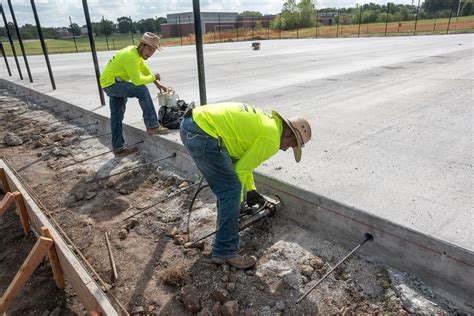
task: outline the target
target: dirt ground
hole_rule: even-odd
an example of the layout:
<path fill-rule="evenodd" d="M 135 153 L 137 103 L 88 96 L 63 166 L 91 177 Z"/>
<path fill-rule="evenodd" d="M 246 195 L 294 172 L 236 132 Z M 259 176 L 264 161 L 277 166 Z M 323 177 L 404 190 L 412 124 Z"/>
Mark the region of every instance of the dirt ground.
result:
<path fill-rule="evenodd" d="M 297 315 L 383 313 L 406 314 L 413 311 L 406 307 L 397 293 L 385 268 L 356 255 L 337 270 L 304 300 L 299 305 L 294 302 L 332 267 L 350 251 L 318 237 L 280 215 L 265 219 L 241 233 L 241 251 L 245 253 L 256 255 L 259 260 L 256 268 L 245 271 L 214 264 L 209 260 L 212 238 L 208 238 L 201 248 L 185 248 L 183 244 L 213 230 L 215 226 L 215 201 L 208 189 L 203 190 L 195 204 L 189 222 L 190 234 L 187 234 L 188 209 L 195 187 L 175 196 L 174 194 L 199 180 L 194 176 L 182 174 L 165 163 L 153 164 L 114 176 L 109 175 L 157 158 L 147 156 L 145 147 L 136 155 L 121 159 L 114 158 L 111 153 L 66 167 L 76 161 L 109 151 L 110 137 L 106 136 L 84 140 L 94 135 L 94 130 L 72 129 L 49 133 L 55 128 L 68 128 L 67 123 L 49 124 L 65 118 L 47 115 L 33 119 L 23 119 L 48 112 L 39 111 L 39 105 L 28 102 L 5 90 L 0 90 L 0 142 L 0 154 L 8 160 L 40 198 L 43 203 L 115 295 L 132 315 Z M 9 315 L 82 315 L 86 313 L 79 299 L 69 286 L 63 291 L 56 288 L 49 265 L 43 262 L 22 291 L 9 310 Z M 3 294 L 36 240 L 33 235 L 25 239 L 16 213 L 10 210 L 0 220 L 0 294 Z M 104 232 L 108 232 L 118 270 L 118 280 L 113 279 Z M 421 310 L 443 315 L 454 311 L 440 305 L 433 310 Z M 139 215 L 124 221 L 126 217 L 141 211 Z M 4 108 L 17 104 L 19 108 Z"/>

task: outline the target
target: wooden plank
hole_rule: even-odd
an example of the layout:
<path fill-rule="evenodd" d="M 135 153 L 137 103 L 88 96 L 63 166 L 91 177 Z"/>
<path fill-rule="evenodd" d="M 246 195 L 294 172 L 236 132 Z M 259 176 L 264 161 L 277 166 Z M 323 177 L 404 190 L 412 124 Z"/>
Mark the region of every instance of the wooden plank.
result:
<path fill-rule="evenodd" d="M 57 247 L 55 243 L 48 251 L 48 256 L 49 260 L 57 286 L 59 289 L 63 289 L 65 286 L 65 282 L 64 277 L 59 260 L 57 254 L 55 247 Z M 45 237 L 53 239 L 49 231 L 45 226 L 41 227 L 41 234 L 44 238 Z"/>
<path fill-rule="evenodd" d="M 43 259 L 46 254 L 48 250 L 53 244 L 53 240 L 49 238 L 43 237 L 39 237 L 39 238 L 32 250 L 22 265 L 20 269 L 9 286 L 0 300 L 0 314 L 4 313 L 26 283 L 32 274 L 36 269 Z"/>
<path fill-rule="evenodd" d="M 13 202 L 15 202 L 15 197 L 12 193 L 8 192 L 7 192 L 0 203 L 0 216 L 3 215 Z"/>
<path fill-rule="evenodd" d="M 20 219 L 25 235 L 28 236 L 31 230 L 29 218 L 25 202 L 21 193 L 17 191 L 16 191 L 12 193 L 15 197 L 16 204 L 17 208 L 17 212 L 20 218 Z"/>
<path fill-rule="evenodd" d="M 31 224 L 36 232 L 40 232 L 43 225 L 48 229 L 56 244 L 57 255 L 65 278 L 74 290 L 88 311 L 98 311 L 105 315 L 118 316 L 118 314 L 107 297 L 95 281 L 91 277 L 63 239 L 50 222 L 46 216 L 41 210 L 23 187 L 20 182 L 4 162 L 0 158 L 0 168 L 4 168 L 7 179 L 10 187 L 20 192 L 24 199 Z"/>
<path fill-rule="evenodd" d="M 5 193 L 10 192 L 11 192 L 8 180 L 6 176 L 6 174 L 4 168 L 0 166 L 0 179 L 2 183 L 2 188 Z"/>

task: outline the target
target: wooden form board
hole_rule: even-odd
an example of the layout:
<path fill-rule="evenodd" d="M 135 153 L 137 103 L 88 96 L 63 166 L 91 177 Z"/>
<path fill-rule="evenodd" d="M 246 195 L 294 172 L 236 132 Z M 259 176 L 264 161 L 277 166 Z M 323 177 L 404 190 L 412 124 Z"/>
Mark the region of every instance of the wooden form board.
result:
<path fill-rule="evenodd" d="M 41 236 L 41 227 L 45 226 L 49 231 L 54 240 L 56 250 L 63 272 L 64 276 L 81 300 L 85 308 L 89 311 L 98 311 L 105 315 L 119 315 L 112 305 L 110 301 L 97 284 L 87 272 L 78 259 L 65 242 L 48 219 L 21 184 L 14 174 L 0 158 L 0 168 L 4 169 L 9 186 L 11 190 L 20 192 L 24 198 L 29 218 L 32 226 L 37 233 Z"/>

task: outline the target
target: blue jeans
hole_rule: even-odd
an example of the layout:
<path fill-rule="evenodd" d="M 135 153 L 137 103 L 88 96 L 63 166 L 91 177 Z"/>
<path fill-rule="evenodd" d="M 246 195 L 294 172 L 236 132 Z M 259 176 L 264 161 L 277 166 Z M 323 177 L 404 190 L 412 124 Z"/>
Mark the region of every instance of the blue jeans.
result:
<path fill-rule="evenodd" d="M 110 111 L 111 115 L 112 145 L 113 151 L 124 147 L 123 130 L 122 123 L 124 116 L 127 100 L 127 98 L 133 97 L 138 98 L 141 109 L 142 109 L 144 122 L 147 128 L 153 128 L 159 126 L 158 117 L 148 88 L 144 85 L 136 86 L 129 82 L 124 82 L 120 81 L 103 89 L 109 97 Z"/>
<path fill-rule="evenodd" d="M 217 140 L 206 133 L 193 121 L 192 117 L 188 117 L 182 121 L 180 129 L 180 134 L 182 142 L 209 185 L 212 191 L 217 197 L 218 212 L 217 219 L 217 231 L 214 242 L 213 249 L 213 257 L 230 258 L 238 255 L 239 241 L 239 225 L 241 186 L 240 181 L 234 169 L 234 166 L 231 158 L 227 151 L 221 149 Z"/>

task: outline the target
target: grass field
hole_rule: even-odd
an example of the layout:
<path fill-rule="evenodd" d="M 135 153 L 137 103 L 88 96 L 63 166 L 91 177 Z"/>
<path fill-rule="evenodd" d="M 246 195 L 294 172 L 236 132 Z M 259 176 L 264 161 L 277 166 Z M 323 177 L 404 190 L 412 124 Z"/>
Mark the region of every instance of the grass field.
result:
<path fill-rule="evenodd" d="M 385 23 L 372 23 L 370 24 L 362 24 L 359 32 L 359 25 L 340 25 L 324 26 L 288 31 L 269 30 L 265 28 L 259 30 L 241 29 L 230 32 L 212 33 L 206 33 L 204 37 L 204 43 L 210 43 L 230 41 L 260 40 L 267 39 L 311 38 L 320 37 L 324 38 L 341 37 L 352 37 L 385 36 Z M 73 39 L 48 39 L 46 42 L 49 54 L 81 52 L 90 51 L 89 38 L 85 37 L 76 38 L 76 45 Z M 115 34 L 110 37 L 98 36 L 94 38 L 97 51 L 116 50 L 137 43 L 142 34 L 119 34 Z M 416 34 L 445 34 L 448 27 L 448 18 L 433 20 L 418 20 L 416 27 Z M 452 18 L 448 33 L 474 33 L 474 16 Z M 413 35 L 415 28 L 415 21 L 406 21 L 401 23 L 393 22 L 387 24 L 387 36 Z M 179 38 L 162 38 L 162 46 L 168 46 L 188 45 L 196 43 L 193 34 Z M 36 55 L 43 54 L 39 40 L 26 40 L 24 44 L 27 55 Z M 11 47 L 6 38 L 0 38 L 3 43 L 7 57 L 12 55 Z M 17 55 L 22 55 L 19 43 L 15 42 Z"/>

